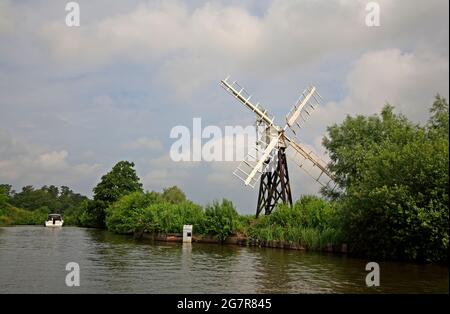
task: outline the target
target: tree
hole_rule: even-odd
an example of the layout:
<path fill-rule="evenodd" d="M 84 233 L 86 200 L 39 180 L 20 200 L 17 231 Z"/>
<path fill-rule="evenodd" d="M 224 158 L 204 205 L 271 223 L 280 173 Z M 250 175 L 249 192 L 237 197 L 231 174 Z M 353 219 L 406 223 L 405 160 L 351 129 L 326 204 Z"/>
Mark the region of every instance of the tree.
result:
<path fill-rule="evenodd" d="M 5 184 L 1 184 L 0 187 L 0 210 L 6 207 L 10 199 L 11 187 L 11 185 Z"/>
<path fill-rule="evenodd" d="M 331 161 L 328 168 L 334 173 L 335 180 L 338 188 L 333 191 L 325 190 L 321 191 L 326 195 L 336 198 L 340 197 L 345 190 L 355 182 L 360 179 L 362 173 L 358 167 L 366 156 L 366 152 L 376 148 L 394 134 L 401 133 L 403 141 L 408 141 L 406 137 L 416 126 L 401 115 L 395 115 L 393 111 L 394 107 L 388 104 L 383 109 L 380 116 L 376 115 L 368 117 L 360 115 L 355 117 L 348 116 L 340 126 L 336 124 L 327 128 L 328 136 L 324 137 L 323 142 L 324 147 L 328 150 Z"/>
<path fill-rule="evenodd" d="M 139 192 L 134 192 L 124 196 L 117 201 L 113 203 L 107 208 L 106 225 L 109 230 L 116 233 L 128 234 L 136 231 L 143 227 L 142 217 L 144 208 L 151 204 L 151 200 L 146 194 Z"/>
<path fill-rule="evenodd" d="M 142 192 L 142 186 L 134 169 L 134 163 L 126 161 L 119 161 L 112 169 L 112 170 L 102 177 L 100 183 L 93 189 L 94 195 L 93 201 L 86 203 L 84 212 L 81 219 L 82 224 L 86 226 L 104 228 L 105 226 L 105 222 L 106 208 L 121 197 L 134 192 Z"/>
<path fill-rule="evenodd" d="M 432 106 L 430 110 L 431 117 L 430 118 L 427 125 L 431 133 L 436 133 L 436 135 L 447 139 L 448 141 L 449 133 L 449 106 L 445 98 L 442 97 L 438 94 L 435 99 L 435 101 Z"/>
<path fill-rule="evenodd" d="M 9 184 L 0 184 L 0 192 L 3 192 L 5 196 L 11 197 L 16 193 L 14 192 L 16 191 L 12 190 L 12 186 Z"/>
<path fill-rule="evenodd" d="M 32 211 L 36 210 L 44 206 L 50 208 L 52 201 L 50 194 L 47 193 L 45 185 L 42 189 L 34 189 L 34 187 L 30 185 L 23 187 L 21 192 L 15 194 L 11 199 L 11 205 Z"/>
<path fill-rule="evenodd" d="M 444 136 L 445 122 L 442 113 L 448 114 L 448 107 L 442 106 L 443 101 L 439 98 L 439 106 L 432 106 L 432 116 L 428 128 L 413 124 L 403 116 L 394 114 L 392 106 L 385 106 L 380 115 L 368 117 L 347 117 L 343 123 L 328 128 L 328 136 L 323 143 L 331 155 L 330 169 L 335 172 L 340 192 L 333 195 L 338 201 L 341 220 L 341 228 L 354 251 L 376 256 L 417 260 L 448 260 L 448 159 L 448 121 L 446 137 Z"/>
<path fill-rule="evenodd" d="M 163 200 L 173 204 L 178 204 L 183 202 L 187 200 L 184 192 L 176 186 L 172 186 L 163 190 L 162 196 Z"/>
<path fill-rule="evenodd" d="M 57 199 L 59 195 L 59 191 L 58 187 L 54 186 L 55 185 L 52 185 L 48 186 L 43 186 L 41 189 L 45 191 L 49 196 L 52 199 Z"/>
<path fill-rule="evenodd" d="M 94 200 L 109 203 L 117 201 L 122 196 L 137 191 L 142 191 L 142 185 L 138 176 L 133 168 L 136 165 L 132 162 L 124 161 L 119 161 L 112 169 L 112 170 L 101 178 L 101 182 L 93 189 L 94 195 Z"/>

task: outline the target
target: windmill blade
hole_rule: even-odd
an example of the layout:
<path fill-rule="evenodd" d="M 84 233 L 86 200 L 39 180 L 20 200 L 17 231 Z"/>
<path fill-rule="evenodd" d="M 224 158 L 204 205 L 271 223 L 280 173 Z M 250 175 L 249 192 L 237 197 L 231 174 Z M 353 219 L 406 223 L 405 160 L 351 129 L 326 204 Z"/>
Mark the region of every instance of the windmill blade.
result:
<path fill-rule="evenodd" d="M 320 104 L 319 100 L 321 97 L 318 93 L 316 87 L 312 86 L 304 91 L 300 96 L 286 117 L 286 125 L 284 129 L 289 127 L 294 134 L 296 134 L 295 128 L 300 129 L 309 118 L 316 107 Z"/>
<path fill-rule="evenodd" d="M 271 162 L 276 154 L 279 137 L 280 136 L 272 137 L 269 143 L 265 143 L 261 141 L 260 145 L 256 146 L 246 157 L 236 169 L 233 173 L 247 185 L 254 187 L 263 173 L 269 169 Z"/>
<path fill-rule="evenodd" d="M 288 142 L 290 148 L 292 148 L 293 154 L 295 156 L 289 156 L 300 168 L 314 179 L 320 184 L 325 187 L 333 187 L 333 190 L 336 185 L 333 174 L 329 171 L 325 162 L 317 156 L 310 150 L 307 149 L 303 146 L 286 137 L 286 141 Z"/>
<path fill-rule="evenodd" d="M 274 117 L 269 114 L 266 109 L 265 109 L 258 103 L 255 105 L 251 100 L 252 96 L 242 87 L 235 81 L 230 81 L 230 77 L 228 77 L 220 82 L 222 87 L 233 96 L 236 98 L 252 111 L 262 120 L 269 126 L 279 130 L 279 128 L 274 123 Z"/>

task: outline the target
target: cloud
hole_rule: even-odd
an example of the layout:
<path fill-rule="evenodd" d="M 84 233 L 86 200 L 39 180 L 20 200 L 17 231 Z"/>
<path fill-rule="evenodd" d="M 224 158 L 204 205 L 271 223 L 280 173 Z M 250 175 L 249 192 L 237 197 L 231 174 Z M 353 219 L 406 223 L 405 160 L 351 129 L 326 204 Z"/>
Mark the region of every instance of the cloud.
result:
<path fill-rule="evenodd" d="M 68 157 L 68 153 L 65 149 L 61 151 L 54 151 L 42 154 L 38 156 L 38 163 L 41 167 L 42 169 L 51 171 L 60 170 L 67 166 L 67 163 L 66 158 Z"/>
<path fill-rule="evenodd" d="M 434 96 L 438 93 L 448 95 L 449 88 L 448 83 L 449 63 L 448 58 L 434 54 L 428 51 L 401 52 L 398 48 L 365 53 L 354 65 L 347 79 L 347 85 L 349 89 L 348 101 L 354 106 L 353 112 L 372 113 L 387 102 L 395 106 L 409 117 L 417 121 L 426 119 Z"/>
<path fill-rule="evenodd" d="M 172 161 L 169 155 L 166 154 L 148 161 L 148 167 L 151 169 L 141 178 L 145 189 L 150 190 L 155 190 L 157 191 L 170 186 L 176 185 L 185 190 L 192 182 L 193 170 L 199 166 L 199 163 L 189 162 L 176 162 Z"/>
<path fill-rule="evenodd" d="M 441 49 L 449 30 L 440 28 L 449 22 L 441 6 L 449 6 L 445 1 L 396 1 L 380 0 L 382 19 L 382 26 L 375 29 L 365 26 L 365 4 L 369 1 L 295 1 L 283 0 L 271 2 L 264 14 L 259 16 L 252 14 L 247 8 L 233 4 L 222 4 L 218 2 L 206 2 L 192 9 L 180 1 L 157 1 L 139 5 L 129 12 L 106 17 L 74 29 L 66 27 L 58 21 L 46 23 L 40 30 L 40 35 L 47 43 L 53 55 L 59 59 L 94 66 L 101 66 L 123 58 L 140 62 L 155 62 L 161 75 L 180 95 L 188 95 L 204 83 L 232 72 L 250 72 L 254 75 L 278 75 L 305 65 L 318 62 L 325 57 L 389 47 L 395 42 L 401 42 L 405 45 L 421 45 L 432 37 L 433 47 Z"/>
<path fill-rule="evenodd" d="M 122 148 L 126 150 L 161 150 L 163 147 L 162 143 L 160 140 L 148 138 L 146 137 L 141 137 L 129 143 L 124 144 L 123 143 Z"/>
<path fill-rule="evenodd" d="M 13 28 L 13 20 L 11 16 L 11 2 L 8 0 L 4 0 L 0 2 L 0 34 L 10 32 Z"/>
<path fill-rule="evenodd" d="M 448 99 L 449 93 L 448 81 L 449 65 L 448 58 L 426 51 L 403 52 L 399 49 L 386 49 L 384 50 L 372 51 L 364 54 L 353 63 L 345 79 L 345 85 L 346 93 L 342 100 L 331 101 L 317 107 L 310 118 L 302 129 L 302 140 L 312 145 L 314 149 L 320 155 L 324 154 L 324 149 L 321 145 L 321 138 L 325 135 L 326 127 L 340 122 L 348 115 L 364 114 L 369 115 L 379 113 L 385 104 L 389 103 L 395 107 L 397 112 L 401 112 L 414 121 L 423 123 L 428 119 L 430 106 L 434 100 L 434 96 L 439 93 Z"/>
<path fill-rule="evenodd" d="M 239 162 L 212 162 L 209 166 L 209 170 L 206 179 L 209 183 L 214 184 L 218 184 L 226 188 L 231 188 L 241 183 L 244 187 L 244 182 L 239 182 L 239 179 L 233 175 L 233 172 L 239 164 Z"/>
<path fill-rule="evenodd" d="M 74 164 L 68 161 L 69 152 L 65 150 L 56 151 L 52 150 L 48 151 L 45 148 L 34 145 L 30 145 L 25 141 L 16 139 L 4 130 L 0 129 L 0 182 L 14 183 L 17 187 L 27 185 L 33 185 L 40 186 L 46 184 L 65 185 L 69 185 L 84 192 L 89 191 L 103 170 L 102 164 L 96 163 L 91 164 L 85 163 Z M 88 183 L 90 183 L 86 186 L 82 186 Z"/>

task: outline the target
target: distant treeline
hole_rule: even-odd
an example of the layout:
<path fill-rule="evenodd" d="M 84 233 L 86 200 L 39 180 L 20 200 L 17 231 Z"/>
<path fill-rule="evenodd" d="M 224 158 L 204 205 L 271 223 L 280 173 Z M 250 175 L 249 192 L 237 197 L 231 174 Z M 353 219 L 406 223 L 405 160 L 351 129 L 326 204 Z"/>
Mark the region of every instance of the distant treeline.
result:
<path fill-rule="evenodd" d="M 32 186 L 24 186 L 20 192 L 13 190 L 11 185 L 7 184 L 0 184 L 0 224 L 42 224 L 49 213 L 57 213 L 62 214 L 67 217 L 69 225 L 71 221 L 71 217 L 77 216 L 84 203 L 88 201 L 88 198 L 72 191 L 69 187 L 65 186 L 57 187 L 53 185 L 43 187 L 36 189 Z"/>
<path fill-rule="evenodd" d="M 394 113 L 392 106 L 386 105 L 380 115 L 348 117 L 340 124 L 328 127 L 323 143 L 331 158 L 329 166 L 335 175 L 337 188 L 333 190 L 322 189 L 323 198 L 302 195 L 292 208 L 280 204 L 271 215 L 256 218 L 252 215 L 244 216 L 238 214 L 231 201 L 223 200 L 203 207 L 188 200 L 182 190 L 175 186 L 165 189 L 161 192 L 144 192 L 132 162 L 120 161 L 101 180 L 93 190 L 93 198 L 89 199 L 73 192 L 67 187 L 44 186 L 40 190 L 25 186 L 20 193 L 13 192 L 10 185 L 0 185 L 0 224 L 41 224 L 49 212 L 62 213 L 67 224 L 89 227 L 104 228 L 116 233 L 129 234 L 143 231 L 161 233 L 181 232 L 183 224 L 194 224 L 194 234 L 215 236 L 221 241 L 234 234 L 260 241 L 282 241 L 303 246 L 310 249 L 318 249 L 331 245 L 348 244 L 351 252 L 380 259 L 384 258 L 421 261 L 448 261 L 449 235 L 448 195 L 449 191 L 449 114 L 447 101 L 438 95 L 430 110 L 430 118 L 425 125 L 414 124 L 402 115 Z"/>

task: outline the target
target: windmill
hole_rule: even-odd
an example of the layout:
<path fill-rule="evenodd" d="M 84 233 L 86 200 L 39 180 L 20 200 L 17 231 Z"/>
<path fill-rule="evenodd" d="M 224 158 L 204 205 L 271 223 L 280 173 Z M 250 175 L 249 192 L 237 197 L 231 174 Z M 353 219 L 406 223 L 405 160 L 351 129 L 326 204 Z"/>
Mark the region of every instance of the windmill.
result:
<path fill-rule="evenodd" d="M 320 103 L 321 97 L 314 86 L 308 87 L 299 97 L 286 117 L 286 125 L 282 128 L 275 124 L 273 116 L 259 103 L 254 102 L 251 95 L 236 81 L 231 81 L 228 77 L 219 83 L 225 90 L 256 114 L 257 136 L 255 145 L 233 173 L 247 185 L 253 188 L 259 183 L 259 192 L 257 205 L 256 218 L 264 210 L 265 215 L 269 215 L 280 201 L 292 207 L 292 199 L 287 162 L 287 153 L 288 149 L 292 152 L 289 157 L 293 159 L 299 167 L 324 187 L 334 186 L 333 175 L 327 168 L 327 164 L 311 151 L 297 141 L 297 134 L 314 110 Z M 292 133 L 294 137 L 288 137 L 288 132 Z"/>

